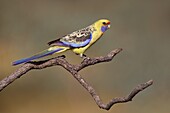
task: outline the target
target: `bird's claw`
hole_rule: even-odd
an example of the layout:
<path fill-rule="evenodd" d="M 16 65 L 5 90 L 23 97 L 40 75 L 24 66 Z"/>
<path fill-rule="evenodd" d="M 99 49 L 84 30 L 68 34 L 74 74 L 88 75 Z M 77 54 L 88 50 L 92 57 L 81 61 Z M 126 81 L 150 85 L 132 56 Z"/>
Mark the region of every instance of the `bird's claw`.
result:
<path fill-rule="evenodd" d="M 90 58 L 91 57 L 87 57 L 85 54 L 83 57 L 83 61 L 89 60 Z"/>

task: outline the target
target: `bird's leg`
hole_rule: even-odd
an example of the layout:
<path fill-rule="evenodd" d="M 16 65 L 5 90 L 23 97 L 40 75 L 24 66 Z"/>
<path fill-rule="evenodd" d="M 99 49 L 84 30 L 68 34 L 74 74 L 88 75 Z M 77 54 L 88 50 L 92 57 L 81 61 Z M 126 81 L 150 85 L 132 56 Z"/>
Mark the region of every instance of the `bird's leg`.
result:
<path fill-rule="evenodd" d="M 81 55 L 80 53 L 80 57 L 84 59 L 82 60 L 90 59 L 90 58 L 86 56 L 86 55 L 82 53 Z"/>
<path fill-rule="evenodd" d="M 86 55 L 82 53 L 83 54 L 80 54 L 81 59 L 82 58 L 86 58 Z"/>

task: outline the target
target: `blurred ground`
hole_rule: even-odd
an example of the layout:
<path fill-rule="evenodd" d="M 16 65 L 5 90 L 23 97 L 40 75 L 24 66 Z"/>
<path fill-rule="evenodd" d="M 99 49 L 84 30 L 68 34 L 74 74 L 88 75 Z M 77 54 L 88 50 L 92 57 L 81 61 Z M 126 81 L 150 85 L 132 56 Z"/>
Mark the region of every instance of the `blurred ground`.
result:
<path fill-rule="evenodd" d="M 170 93 L 169 89 L 170 85 L 170 68 L 170 51 L 169 53 L 170 45 L 170 0 L 109 0 L 105 1 L 101 0 L 87 0 L 83 1 L 73 0 L 68 1 L 64 0 L 0 0 L 0 79 L 2 79 L 10 74 L 20 66 L 12 67 L 11 62 L 17 59 L 29 56 L 42 50 L 47 48 L 47 42 L 71 32 L 87 26 L 88 25 L 101 18 L 108 18 L 111 22 L 111 29 L 107 31 L 100 41 L 99 41 L 86 52 L 87 55 L 92 57 L 106 54 L 116 48 L 124 48 L 123 52 L 117 55 L 112 62 L 93 66 L 85 69 L 81 72 L 82 76 L 95 88 L 105 102 L 114 97 L 127 95 L 131 89 L 140 83 L 153 79 L 155 84 L 135 97 L 133 101 L 129 103 L 116 105 L 108 112 L 129 113 L 166 113 L 170 112 L 170 99 L 169 97 Z M 105 113 L 106 111 L 99 109 L 91 97 L 70 74 L 60 67 L 53 67 L 42 70 L 29 72 L 6 88 L 0 93 L 0 113 L 54 113 L 58 112 L 65 113 Z M 80 63 L 81 59 L 70 51 L 66 53 L 64 53 L 69 61 L 74 64 Z"/>

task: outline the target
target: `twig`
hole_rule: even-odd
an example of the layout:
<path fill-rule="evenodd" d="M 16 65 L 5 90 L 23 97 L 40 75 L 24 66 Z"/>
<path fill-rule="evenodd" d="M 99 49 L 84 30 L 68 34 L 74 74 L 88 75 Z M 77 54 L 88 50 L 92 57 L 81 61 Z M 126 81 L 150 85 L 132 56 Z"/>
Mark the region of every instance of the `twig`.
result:
<path fill-rule="evenodd" d="M 34 62 L 30 62 L 23 65 L 17 70 L 13 73 L 7 77 L 0 81 L 0 91 L 1 91 L 6 87 L 13 82 L 18 78 L 25 74 L 29 71 L 35 69 L 41 69 L 49 67 L 59 65 L 57 66 L 61 66 L 71 73 L 76 80 L 89 92 L 95 101 L 98 106 L 103 109 L 108 110 L 115 104 L 118 103 L 124 103 L 132 100 L 133 97 L 141 91 L 153 84 L 153 81 L 151 80 L 145 83 L 139 85 L 131 91 L 131 93 L 127 96 L 126 97 L 114 98 L 111 100 L 106 104 L 103 103 L 98 95 L 91 85 L 88 84 L 81 76 L 78 72 L 86 67 L 100 63 L 104 62 L 108 62 L 112 60 L 116 54 L 123 50 L 120 48 L 121 49 L 116 49 L 112 51 L 107 55 L 93 58 L 86 58 L 80 63 L 82 64 L 74 65 L 68 63 L 66 59 L 63 58 L 65 57 L 58 57 L 46 60 Z"/>

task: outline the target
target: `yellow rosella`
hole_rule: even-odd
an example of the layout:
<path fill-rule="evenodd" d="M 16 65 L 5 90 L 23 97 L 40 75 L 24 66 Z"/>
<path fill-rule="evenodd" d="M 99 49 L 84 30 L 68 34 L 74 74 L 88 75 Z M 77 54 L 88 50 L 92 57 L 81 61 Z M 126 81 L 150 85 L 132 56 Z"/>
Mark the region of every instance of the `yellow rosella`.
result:
<path fill-rule="evenodd" d="M 28 58 L 24 58 L 20 60 L 15 61 L 11 64 L 16 65 L 27 62 L 29 62 L 29 61 L 44 57 L 45 56 L 51 55 L 55 53 L 59 53 L 63 52 L 67 50 L 71 50 L 75 53 L 79 55 L 81 56 L 79 57 L 85 57 L 84 52 L 93 44 L 101 37 L 106 30 L 110 28 L 110 21 L 106 19 L 101 19 L 90 25 L 87 27 L 71 33 L 60 38 L 49 42 L 48 44 L 50 47 L 50 48 L 37 54 L 33 56 Z"/>

